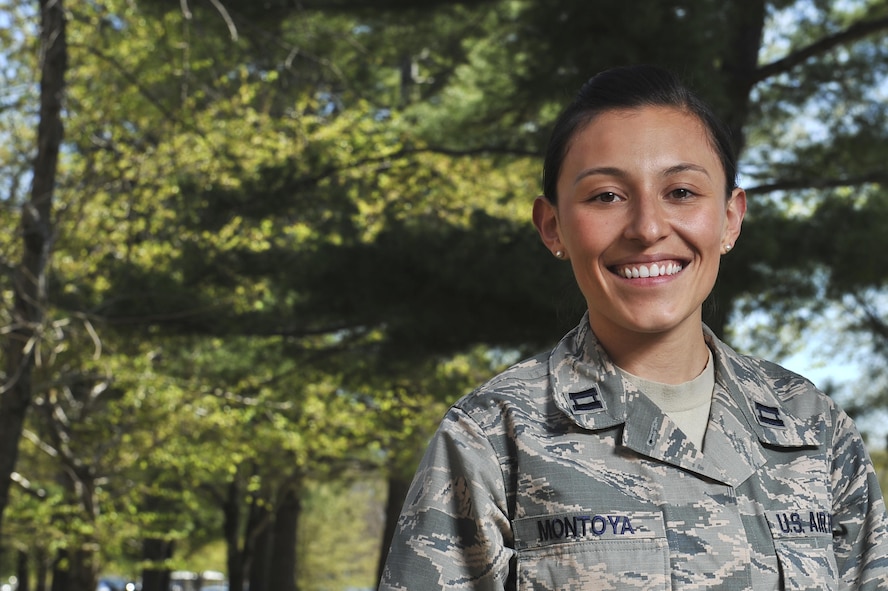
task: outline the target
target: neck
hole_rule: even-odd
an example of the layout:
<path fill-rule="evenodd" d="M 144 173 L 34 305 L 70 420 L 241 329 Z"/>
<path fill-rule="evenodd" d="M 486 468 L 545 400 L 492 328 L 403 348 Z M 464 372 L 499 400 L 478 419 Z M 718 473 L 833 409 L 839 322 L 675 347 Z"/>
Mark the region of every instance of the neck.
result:
<path fill-rule="evenodd" d="M 642 333 L 625 330 L 608 330 L 592 325 L 592 329 L 601 344 L 616 365 L 627 372 L 644 379 L 665 384 L 680 384 L 693 380 L 703 371 L 709 358 L 701 322 L 695 325 L 690 323 L 667 332 L 659 333 Z"/>

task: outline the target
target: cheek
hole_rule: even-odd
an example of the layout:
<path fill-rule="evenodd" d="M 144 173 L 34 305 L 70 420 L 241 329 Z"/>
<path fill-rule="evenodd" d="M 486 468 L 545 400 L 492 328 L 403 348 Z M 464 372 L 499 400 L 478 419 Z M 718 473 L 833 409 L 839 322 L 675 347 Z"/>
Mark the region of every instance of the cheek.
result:
<path fill-rule="evenodd" d="M 675 225 L 676 228 L 680 228 L 685 235 L 693 238 L 696 243 L 702 248 L 715 246 L 720 249 L 722 240 L 726 226 L 726 216 L 724 211 L 719 210 L 715 212 L 702 212 L 698 215 L 678 221 Z"/>
<path fill-rule="evenodd" d="M 584 251 L 596 251 L 604 247 L 612 237 L 616 224 L 609 223 L 608 219 L 604 216 L 589 213 L 584 215 L 575 215 L 569 218 L 563 226 L 563 235 L 566 242 L 582 247 Z"/>

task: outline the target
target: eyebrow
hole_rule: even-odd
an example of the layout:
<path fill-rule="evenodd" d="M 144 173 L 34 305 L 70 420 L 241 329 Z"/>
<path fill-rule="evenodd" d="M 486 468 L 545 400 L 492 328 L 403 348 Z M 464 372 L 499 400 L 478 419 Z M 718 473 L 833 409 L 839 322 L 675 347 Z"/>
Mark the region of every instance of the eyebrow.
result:
<path fill-rule="evenodd" d="M 596 167 L 583 170 L 576 177 L 574 181 L 574 186 L 586 177 L 599 175 L 621 178 L 628 178 L 629 174 L 625 170 L 615 167 Z M 690 163 L 680 163 L 667 168 L 662 172 L 662 176 L 666 177 L 688 171 L 699 172 L 710 178 L 711 177 L 707 170 L 702 166 Z"/>
<path fill-rule="evenodd" d="M 587 176 L 594 176 L 598 175 L 607 176 L 611 176 L 621 178 L 627 178 L 629 174 L 625 171 L 615 167 L 596 167 L 583 170 L 576 177 L 574 181 L 574 186 Z"/>
<path fill-rule="evenodd" d="M 668 176 L 679 173 L 689 171 L 699 172 L 710 178 L 711 178 L 707 170 L 702 166 L 690 163 L 681 163 L 668 168 L 663 171 L 663 176 Z"/>

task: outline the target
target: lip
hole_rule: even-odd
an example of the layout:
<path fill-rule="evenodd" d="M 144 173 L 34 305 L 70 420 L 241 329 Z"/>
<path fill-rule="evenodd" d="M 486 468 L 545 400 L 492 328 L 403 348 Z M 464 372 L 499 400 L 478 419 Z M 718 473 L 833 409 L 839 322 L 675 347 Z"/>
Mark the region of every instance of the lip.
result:
<path fill-rule="evenodd" d="M 667 253 L 662 254 L 638 255 L 632 255 L 620 258 L 612 261 L 607 264 L 607 268 L 612 268 L 630 265 L 648 265 L 668 261 L 678 262 L 683 265 L 690 264 L 690 257 Z"/>

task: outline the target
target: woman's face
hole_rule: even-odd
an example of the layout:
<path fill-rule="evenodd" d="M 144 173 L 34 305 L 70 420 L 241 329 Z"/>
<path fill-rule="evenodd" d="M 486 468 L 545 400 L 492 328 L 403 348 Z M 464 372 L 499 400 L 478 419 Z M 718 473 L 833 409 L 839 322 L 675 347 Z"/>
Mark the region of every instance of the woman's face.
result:
<path fill-rule="evenodd" d="M 554 253 L 560 250 L 570 260 L 576 280 L 588 304 L 592 328 L 600 338 L 636 333 L 665 333 L 686 328 L 699 334 L 703 302 L 714 286 L 721 256 L 736 240 L 746 208 L 745 192 L 736 188 L 726 200 L 724 171 L 702 123 L 693 115 L 669 107 L 646 107 L 637 109 L 608 111 L 598 116 L 572 138 L 558 178 L 557 206 L 541 196 L 534 204 L 534 221 L 546 246 Z"/>

